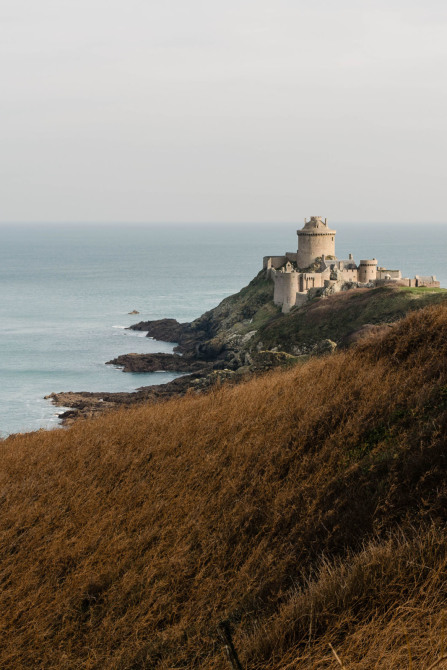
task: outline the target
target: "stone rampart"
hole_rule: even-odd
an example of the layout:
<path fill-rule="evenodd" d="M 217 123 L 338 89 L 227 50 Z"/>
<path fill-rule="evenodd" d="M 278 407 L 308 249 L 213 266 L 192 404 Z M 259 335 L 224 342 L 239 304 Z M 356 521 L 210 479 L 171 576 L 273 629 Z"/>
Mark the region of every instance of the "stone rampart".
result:
<path fill-rule="evenodd" d="M 426 287 L 435 288 L 440 287 L 440 282 L 436 280 L 436 276 L 420 276 L 416 275 L 415 277 L 416 287 Z"/>
<path fill-rule="evenodd" d="M 269 270 L 273 268 L 274 269 L 278 269 L 284 265 L 288 260 L 286 254 L 281 256 L 265 256 L 263 259 L 263 269 Z"/>

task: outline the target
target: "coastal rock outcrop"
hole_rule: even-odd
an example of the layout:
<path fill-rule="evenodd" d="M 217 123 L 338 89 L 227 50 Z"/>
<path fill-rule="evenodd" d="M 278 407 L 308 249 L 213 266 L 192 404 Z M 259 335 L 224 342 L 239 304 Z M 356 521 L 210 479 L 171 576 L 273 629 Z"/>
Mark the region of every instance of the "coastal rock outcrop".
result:
<path fill-rule="evenodd" d="M 143 373 L 162 371 L 184 372 L 188 373 L 201 371 L 210 367 L 209 363 L 189 357 L 184 357 L 177 354 L 155 353 L 149 354 L 130 353 L 118 357 L 106 363 L 108 365 L 114 365 L 122 368 L 124 372 Z"/>
<path fill-rule="evenodd" d="M 165 384 L 142 387 L 132 392 L 105 393 L 101 392 L 63 392 L 51 394 L 45 397 L 58 407 L 69 408 L 58 415 L 63 425 L 70 425 L 79 418 L 89 418 L 106 411 L 123 407 L 128 407 L 145 403 L 166 400 L 172 397 L 181 396 L 191 392 L 201 392 L 208 389 L 223 378 L 218 373 L 210 374 L 198 372 L 179 377 Z"/>
<path fill-rule="evenodd" d="M 177 320 L 169 318 L 150 321 L 143 321 L 129 327 L 130 330 L 143 331 L 147 333 L 147 337 L 150 337 L 160 341 L 173 342 L 180 344 L 186 331 L 188 331 L 190 324 L 180 324 Z"/>

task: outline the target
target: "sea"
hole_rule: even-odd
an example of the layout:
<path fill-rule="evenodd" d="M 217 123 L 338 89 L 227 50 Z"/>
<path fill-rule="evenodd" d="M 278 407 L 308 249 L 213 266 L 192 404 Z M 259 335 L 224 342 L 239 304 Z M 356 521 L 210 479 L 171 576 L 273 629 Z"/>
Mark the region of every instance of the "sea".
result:
<path fill-rule="evenodd" d="M 175 374 L 166 372 L 131 374 L 104 363 L 121 354 L 130 353 L 171 352 L 175 344 L 154 341 L 140 332 L 128 330 L 128 326 L 139 321 L 171 317 L 183 322 L 191 321 L 246 285 L 261 270 L 263 257 L 296 250 L 296 231 L 302 224 L 271 223 L 267 224 L 86 224 L 0 224 L 0 436 L 59 426 L 58 414 L 64 409 L 55 407 L 44 397 L 55 391 L 131 391 L 146 385 L 164 383 L 174 378 Z M 353 252 L 355 260 L 376 257 L 380 264 L 391 269 L 400 268 L 406 276 L 437 274 L 442 286 L 447 287 L 447 224 L 330 223 L 337 230 L 336 249 L 338 258 L 346 258 Z"/>

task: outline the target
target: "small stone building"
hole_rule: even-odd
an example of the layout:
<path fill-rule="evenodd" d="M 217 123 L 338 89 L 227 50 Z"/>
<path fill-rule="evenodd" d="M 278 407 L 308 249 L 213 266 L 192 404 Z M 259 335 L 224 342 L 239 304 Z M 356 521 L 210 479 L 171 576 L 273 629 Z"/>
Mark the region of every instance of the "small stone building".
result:
<path fill-rule="evenodd" d="M 319 216 L 312 216 L 308 222 L 305 218 L 304 228 L 297 231 L 298 239 L 298 253 L 288 252 L 282 256 L 265 256 L 262 265 L 274 281 L 274 303 L 281 306 L 285 313 L 293 307 L 301 305 L 315 295 L 326 295 L 350 288 L 363 287 L 372 287 L 388 283 L 406 286 L 416 286 L 439 287 L 440 285 L 435 276 L 423 277 L 417 276 L 413 279 L 403 278 L 399 270 L 389 270 L 379 266 L 377 259 L 361 260 L 357 266 L 351 253 L 347 260 L 338 260 L 335 254 L 335 239 L 336 231 L 329 228 L 327 220 Z"/>

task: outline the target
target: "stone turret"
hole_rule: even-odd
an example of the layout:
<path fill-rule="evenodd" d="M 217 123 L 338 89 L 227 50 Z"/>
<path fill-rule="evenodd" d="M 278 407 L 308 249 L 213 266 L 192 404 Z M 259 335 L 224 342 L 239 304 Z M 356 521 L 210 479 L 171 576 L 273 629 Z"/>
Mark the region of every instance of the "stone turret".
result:
<path fill-rule="evenodd" d="M 313 264 L 317 258 L 321 258 L 323 256 L 335 258 L 335 237 L 336 231 L 329 228 L 327 223 L 327 219 L 323 220 L 321 216 L 312 216 L 308 222 L 305 218 L 305 224 L 302 229 L 297 231 L 298 241 L 297 266 L 302 269 L 307 268 Z"/>
<path fill-rule="evenodd" d="M 362 283 L 374 282 L 377 278 L 377 270 L 378 262 L 375 258 L 371 260 L 361 260 L 358 271 L 358 281 Z"/>

